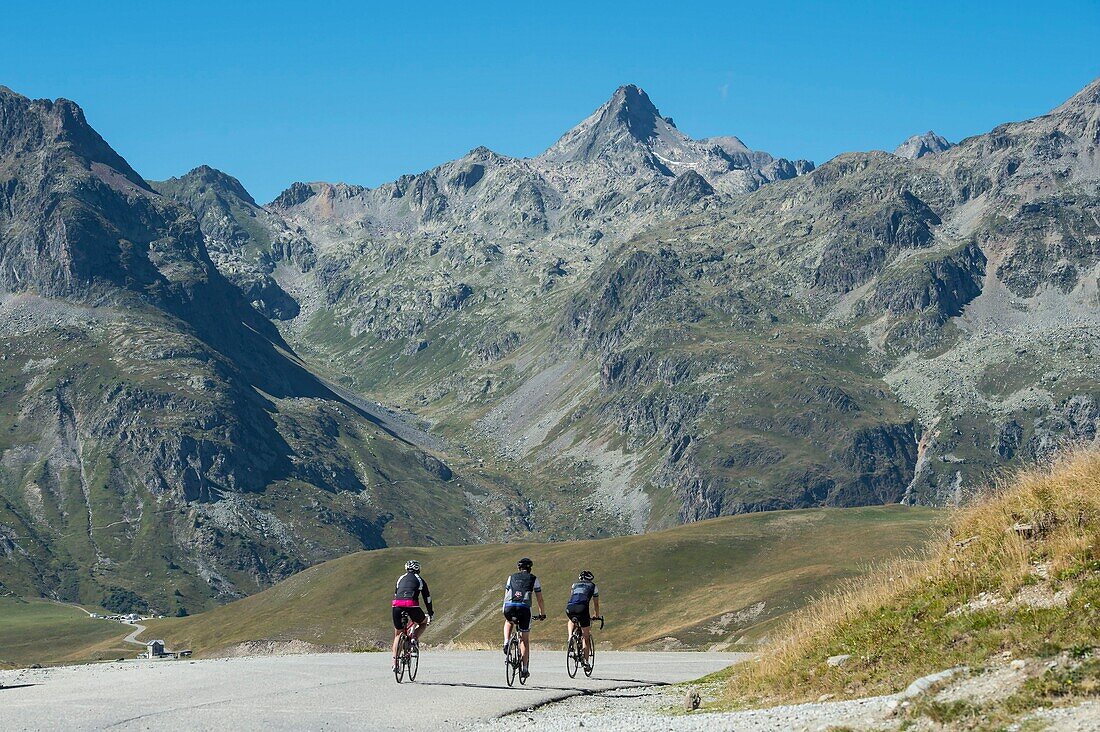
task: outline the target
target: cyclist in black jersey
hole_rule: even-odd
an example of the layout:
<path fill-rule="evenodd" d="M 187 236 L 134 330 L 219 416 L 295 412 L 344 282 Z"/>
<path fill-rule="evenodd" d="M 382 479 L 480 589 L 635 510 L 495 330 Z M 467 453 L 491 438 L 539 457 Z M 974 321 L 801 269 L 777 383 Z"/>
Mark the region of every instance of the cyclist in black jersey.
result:
<path fill-rule="evenodd" d="M 420 575 L 420 563 L 415 560 L 410 560 L 405 563 L 405 573 L 398 578 L 392 603 L 392 616 L 394 628 L 393 655 L 393 664 L 396 669 L 398 652 L 401 636 L 405 628 L 402 623 L 402 614 L 407 614 L 409 619 L 418 626 L 413 630 L 413 642 L 417 643 L 419 638 L 434 615 L 433 607 L 429 589 L 427 584 Z M 427 610 L 427 614 L 421 609 L 419 600 L 422 595 Z"/>
<path fill-rule="evenodd" d="M 579 574 L 578 581 L 572 584 L 569 601 L 566 607 L 566 612 L 568 619 L 568 630 L 567 641 L 572 636 L 575 624 L 581 627 L 583 639 L 583 662 L 588 668 L 590 654 L 591 640 L 591 633 L 590 629 L 592 617 L 600 617 L 599 596 L 599 591 L 594 581 L 594 576 L 591 571 L 585 570 Z M 590 613 L 590 602 L 595 613 Z"/>
<path fill-rule="evenodd" d="M 545 619 L 545 613 L 541 585 L 538 579 L 531 571 L 533 564 L 532 560 L 525 557 L 517 563 L 518 571 L 507 578 L 505 585 L 505 597 L 502 610 L 505 618 L 504 631 L 504 645 L 503 649 L 506 654 L 514 623 L 517 627 L 520 634 L 520 647 L 522 658 L 522 664 L 520 672 L 521 680 L 529 677 L 529 659 L 530 655 L 529 636 L 532 614 L 532 595 L 537 602 L 540 614 L 538 619 Z"/>

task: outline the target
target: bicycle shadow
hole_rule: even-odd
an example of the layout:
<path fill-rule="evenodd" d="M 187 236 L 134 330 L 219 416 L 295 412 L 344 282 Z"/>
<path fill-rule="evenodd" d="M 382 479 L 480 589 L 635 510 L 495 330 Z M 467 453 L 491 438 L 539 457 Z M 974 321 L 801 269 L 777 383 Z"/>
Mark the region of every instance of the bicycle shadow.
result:
<path fill-rule="evenodd" d="M 35 683 L 25 683 L 21 684 L 0 685 L 0 691 L 31 687 L 39 685 Z"/>
<path fill-rule="evenodd" d="M 414 683 L 425 686 L 438 686 L 495 690 L 513 689 L 517 691 L 549 691 L 572 692 L 583 694 L 599 693 L 597 690 L 574 687 L 551 686 L 545 685 L 521 686 L 510 687 L 504 684 L 483 684 L 463 682 L 423 681 Z"/>
<path fill-rule="evenodd" d="M 495 685 L 489 684 L 482 684 L 463 682 L 421 681 L 423 682 L 413 682 L 418 685 L 429 686 L 436 686 L 498 690 L 512 688 L 517 688 L 520 690 L 531 690 L 535 687 L 509 687 L 504 684 Z"/>
<path fill-rule="evenodd" d="M 669 685 L 668 682 L 649 679 L 649 680 L 644 679 L 622 678 L 601 675 L 592 677 L 592 681 L 625 683 L 634 684 L 640 686 L 664 686 Z"/>

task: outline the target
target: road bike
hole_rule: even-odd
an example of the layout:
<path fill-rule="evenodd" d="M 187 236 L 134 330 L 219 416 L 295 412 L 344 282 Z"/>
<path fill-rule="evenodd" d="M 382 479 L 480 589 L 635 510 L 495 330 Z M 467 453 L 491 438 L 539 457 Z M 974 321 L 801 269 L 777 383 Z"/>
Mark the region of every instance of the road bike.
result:
<path fill-rule="evenodd" d="M 397 683 L 401 683 L 406 675 L 410 681 L 415 681 L 418 669 L 419 655 L 419 646 L 414 634 L 418 625 L 410 620 L 409 614 L 404 611 L 401 615 L 401 621 L 404 627 L 399 645 L 397 661 L 394 667 L 394 673 Z"/>
<path fill-rule="evenodd" d="M 590 634 L 590 645 L 588 663 L 584 664 L 583 637 L 583 632 L 577 616 L 569 616 L 573 623 L 573 630 L 568 643 L 567 652 L 567 671 L 571 679 L 575 678 L 579 668 L 583 668 L 586 676 L 591 677 L 595 663 L 595 638 Z M 603 616 L 591 617 L 592 622 L 599 620 L 601 631 L 604 625 Z"/>
<path fill-rule="evenodd" d="M 526 684 L 526 679 L 520 672 L 522 664 L 522 655 L 520 647 L 520 634 L 518 628 L 518 623 L 513 622 L 511 634 L 505 652 L 505 676 L 508 686 L 512 687 L 518 675 L 521 685 Z M 532 620 L 545 620 L 545 615 L 532 616 Z"/>

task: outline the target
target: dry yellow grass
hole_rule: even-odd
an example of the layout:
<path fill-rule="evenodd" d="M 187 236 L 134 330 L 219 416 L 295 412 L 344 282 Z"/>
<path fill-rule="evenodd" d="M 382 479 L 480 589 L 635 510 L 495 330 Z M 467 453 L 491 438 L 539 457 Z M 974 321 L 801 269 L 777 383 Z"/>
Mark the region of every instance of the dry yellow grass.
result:
<path fill-rule="evenodd" d="M 1100 615 L 1100 451 L 1082 451 L 1066 454 L 1051 465 L 1032 468 L 998 482 L 982 501 L 960 511 L 923 560 L 913 557 L 898 559 L 822 598 L 791 617 L 757 662 L 731 670 L 726 703 L 736 705 L 811 699 L 824 692 L 850 696 L 898 690 L 918 675 L 961 663 L 978 664 L 995 652 L 1051 656 L 1060 650 L 1096 645 Z M 1051 607 L 1012 601 L 1026 585 L 1048 598 L 1058 591 L 1068 599 Z M 830 654 L 851 654 L 854 661 L 839 669 L 823 663 Z"/>

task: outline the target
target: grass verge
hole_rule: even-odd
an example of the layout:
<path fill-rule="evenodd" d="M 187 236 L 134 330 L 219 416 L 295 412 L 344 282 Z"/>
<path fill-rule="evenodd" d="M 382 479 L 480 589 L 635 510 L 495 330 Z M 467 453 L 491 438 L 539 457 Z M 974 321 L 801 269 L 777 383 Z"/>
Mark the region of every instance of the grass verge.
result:
<path fill-rule="evenodd" d="M 1014 717 L 1038 706 L 1096 696 L 1100 687 L 1096 655 L 1100 622 L 1100 452 L 1068 454 L 1051 466 L 1030 469 L 999 483 L 987 498 L 956 515 L 949 530 L 925 558 L 900 560 L 864 579 L 853 582 L 796 614 L 757 661 L 729 669 L 722 707 L 740 707 L 811 701 L 825 694 L 845 698 L 897 692 L 919 676 L 962 665 L 976 671 L 1013 659 L 1053 659 L 1045 672 L 1028 679 L 1008 697 L 986 702 L 925 703 L 914 712 L 948 724 L 972 717 L 990 724 L 1002 716 Z M 850 655 L 848 662 L 830 666 L 829 657 Z"/>

